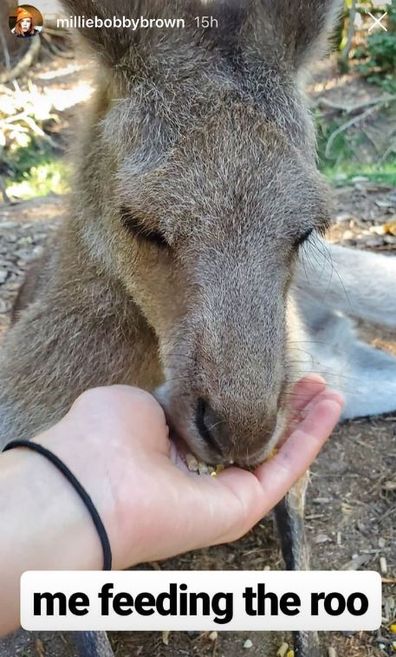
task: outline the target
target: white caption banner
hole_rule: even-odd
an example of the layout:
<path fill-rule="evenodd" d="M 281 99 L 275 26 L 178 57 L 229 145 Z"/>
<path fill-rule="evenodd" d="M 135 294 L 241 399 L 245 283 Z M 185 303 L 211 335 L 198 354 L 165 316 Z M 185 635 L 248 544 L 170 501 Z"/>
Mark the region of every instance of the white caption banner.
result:
<path fill-rule="evenodd" d="M 80 631 L 84 630 L 129 631 L 195 630 L 244 631 L 291 630 L 346 631 L 377 630 L 381 623 L 381 577 L 375 572 L 304 571 L 300 572 L 278 571 L 198 571 L 38 572 L 25 572 L 21 579 L 21 624 L 26 630 Z"/>

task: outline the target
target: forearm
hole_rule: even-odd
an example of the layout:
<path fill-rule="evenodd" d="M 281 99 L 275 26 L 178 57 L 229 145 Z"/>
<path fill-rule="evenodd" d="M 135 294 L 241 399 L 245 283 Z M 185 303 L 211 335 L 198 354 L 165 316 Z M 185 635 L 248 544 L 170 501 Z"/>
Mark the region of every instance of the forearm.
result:
<path fill-rule="evenodd" d="M 0 636 L 17 628 L 19 623 L 19 582 L 21 574 L 26 570 L 101 569 L 103 560 L 99 538 L 87 511 L 71 485 L 56 468 L 43 457 L 26 449 L 20 448 L 5 453 L 0 456 L 0 525 L 1 529 L 0 546 Z"/>
<path fill-rule="evenodd" d="M 123 569 L 135 563 L 144 550 L 136 551 L 141 537 L 136 528 L 135 510 L 140 494 L 134 487 L 133 465 L 140 443 L 146 444 L 160 434 L 166 445 L 167 430 L 162 411 L 153 399 L 143 392 L 121 386 L 93 391 L 80 397 L 71 410 L 60 422 L 34 439 L 59 457 L 89 494 L 106 529 L 112 551 L 114 569 Z M 16 448 L 0 455 L 0 636 L 18 627 L 19 609 L 19 583 L 21 574 L 27 570 L 100 570 L 103 566 L 103 553 L 99 536 L 87 509 L 73 487 L 56 467 L 43 456 L 25 448 Z M 133 541 L 128 532 L 128 527 L 133 527 Z M 127 408 L 127 422 L 123 416 Z"/>

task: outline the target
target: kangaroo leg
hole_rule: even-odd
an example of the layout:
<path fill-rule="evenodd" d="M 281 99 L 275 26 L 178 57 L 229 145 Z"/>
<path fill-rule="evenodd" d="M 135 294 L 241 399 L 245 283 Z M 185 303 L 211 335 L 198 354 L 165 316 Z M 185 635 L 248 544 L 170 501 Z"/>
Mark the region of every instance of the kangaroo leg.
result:
<path fill-rule="evenodd" d="M 296 483 L 283 500 L 275 507 L 275 519 L 279 535 L 283 557 L 287 570 L 309 570 L 309 551 L 305 537 L 304 518 L 305 497 L 309 476 L 308 472 L 300 481 Z M 319 657 L 320 652 L 318 635 L 314 632 L 293 632 L 295 657 Z"/>
<path fill-rule="evenodd" d="M 110 643 L 105 632 L 77 632 L 71 633 L 71 637 L 80 657 L 113 657 L 114 653 Z"/>

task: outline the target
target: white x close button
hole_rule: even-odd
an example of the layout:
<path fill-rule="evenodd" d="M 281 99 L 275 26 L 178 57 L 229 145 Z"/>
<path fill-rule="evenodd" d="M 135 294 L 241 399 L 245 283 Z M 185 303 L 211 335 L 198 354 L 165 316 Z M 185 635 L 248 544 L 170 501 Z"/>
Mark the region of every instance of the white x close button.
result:
<path fill-rule="evenodd" d="M 371 32 L 375 29 L 382 29 L 382 30 L 387 32 L 388 31 L 386 26 L 382 22 L 388 14 L 389 13 L 385 12 L 379 17 L 374 16 L 371 12 L 367 11 L 367 13 L 373 20 L 373 22 L 367 31 Z"/>

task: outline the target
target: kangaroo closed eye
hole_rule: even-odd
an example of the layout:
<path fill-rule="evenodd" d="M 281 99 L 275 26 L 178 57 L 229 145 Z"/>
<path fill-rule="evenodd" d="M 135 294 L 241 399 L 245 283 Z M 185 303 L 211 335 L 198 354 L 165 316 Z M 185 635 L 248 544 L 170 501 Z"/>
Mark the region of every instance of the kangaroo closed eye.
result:
<path fill-rule="evenodd" d="M 296 240 L 294 244 L 296 248 L 299 248 L 301 246 L 310 238 L 314 231 L 314 228 L 311 228 L 303 234 Z"/>
<path fill-rule="evenodd" d="M 138 238 L 150 242 L 160 248 L 169 248 L 169 245 L 164 235 L 159 230 L 152 229 L 144 223 L 144 219 L 138 214 L 125 208 L 121 208 L 121 222 L 128 232 Z"/>

